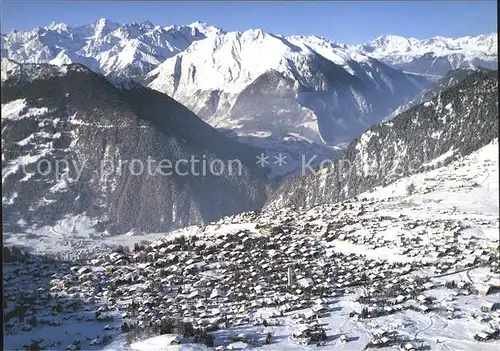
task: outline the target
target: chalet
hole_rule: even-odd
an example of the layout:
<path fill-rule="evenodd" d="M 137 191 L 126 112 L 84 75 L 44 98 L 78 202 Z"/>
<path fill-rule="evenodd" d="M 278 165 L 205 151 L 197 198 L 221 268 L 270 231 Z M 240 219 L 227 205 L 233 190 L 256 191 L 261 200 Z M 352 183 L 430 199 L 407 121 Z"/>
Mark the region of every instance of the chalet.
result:
<path fill-rule="evenodd" d="M 464 261 L 466 265 L 470 267 L 471 266 L 475 265 L 477 263 L 478 259 L 478 257 L 476 256 L 471 256 L 469 257 Z"/>
<path fill-rule="evenodd" d="M 83 274 L 91 273 L 92 271 L 93 270 L 89 267 L 83 267 L 77 270 L 78 274 L 82 275 Z"/>
<path fill-rule="evenodd" d="M 426 282 L 428 283 L 424 283 L 423 287 L 425 288 L 423 289 L 429 290 L 433 288 L 434 287 L 434 283 L 430 282 Z"/>
<path fill-rule="evenodd" d="M 488 252 L 482 249 L 477 249 L 473 251 L 472 255 L 477 256 L 475 257 L 480 257 L 484 255 L 488 254 Z"/>
<path fill-rule="evenodd" d="M 388 335 L 388 332 L 382 329 L 377 329 L 379 330 L 376 330 L 373 334 L 376 339 L 380 339 Z"/>
<path fill-rule="evenodd" d="M 500 289 L 500 276 L 492 276 L 488 281 L 488 283 L 491 287 L 496 289 Z"/>
<path fill-rule="evenodd" d="M 439 251 L 431 251 L 429 254 L 430 257 L 434 259 L 435 259 L 439 258 L 443 256 L 443 253 Z"/>
<path fill-rule="evenodd" d="M 178 345 L 180 344 L 182 339 L 181 336 L 177 335 L 176 335 L 171 339 L 169 344 L 172 345 Z"/>
<path fill-rule="evenodd" d="M 314 283 L 312 279 L 310 278 L 303 278 L 299 280 L 298 279 L 297 284 L 303 288 L 309 288 L 314 286 Z"/>
<path fill-rule="evenodd" d="M 497 309 L 498 305 L 498 303 L 492 302 L 485 302 L 480 306 L 480 310 L 483 312 L 488 313 L 486 312 L 491 312 Z"/>
<path fill-rule="evenodd" d="M 108 261 L 111 263 L 116 263 L 114 262 L 121 260 L 119 259 L 123 259 L 123 256 L 120 254 L 116 252 L 114 252 L 108 256 Z"/>
<path fill-rule="evenodd" d="M 488 284 L 479 284 L 481 285 L 477 285 L 476 288 L 477 294 L 480 296 L 486 296 L 490 293 L 492 286 Z"/>
<path fill-rule="evenodd" d="M 407 342 L 401 345 L 400 350 L 407 351 L 414 351 L 418 350 L 417 345 L 415 343 L 411 342 Z"/>
<path fill-rule="evenodd" d="M 330 312 L 330 308 L 329 310 L 328 306 L 322 305 L 316 305 L 311 308 L 316 314 L 320 315 L 324 315 L 329 313 Z"/>
<path fill-rule="evenodd" d="M 406 297 L 402 295 L 398 295 L 395 299 L 395 300 L 397 303 L 401 303 L 405 301 L 406 299 Z"/>
<path fill-rule="evenodd" d="M 317 315 L 313 310 L 309 310 L 305 312 L 304 315 L 305 320 L 307 320 L 309 321 L 317 319 Z"/>
<path fill-rule="evenodd" d="M 483 341 L 487 341 L 491 339 L 491 333 L 487 332 L 481 332 L 477 334 L 474 337 L 475 340 L 485 342 Z"/>
<path fill-rule="evenodd" d="M 489 255 L 486 254 L 484 255 L 479 256 L 479 260 L 483 262 L 490 262 L 492 259 L 493 258 Z"/>
<path fill-rule="evenodd" d="M 313 330 L 310 326 L 304 325 L 303 325 L 298 328 L 297 332 L 293 334 L 294 337 L 300 339 L 308 337 L 312 332 Z"/>
<path fill-rule="evenodd" d="M 389 344 L 391 340 L 388 336 L 385 336 L 380 339 L 380 343 L 383 345 L 387 345 Z"/>
<path fill-rule="evenodd" d="M 429 304 L 431 301 L 432 300 L 428 297 L 424 295 L 418 295 L 420 296 L 416 296 L 418 297 L 416 298 L 419 303 L 424 304 Z"/>

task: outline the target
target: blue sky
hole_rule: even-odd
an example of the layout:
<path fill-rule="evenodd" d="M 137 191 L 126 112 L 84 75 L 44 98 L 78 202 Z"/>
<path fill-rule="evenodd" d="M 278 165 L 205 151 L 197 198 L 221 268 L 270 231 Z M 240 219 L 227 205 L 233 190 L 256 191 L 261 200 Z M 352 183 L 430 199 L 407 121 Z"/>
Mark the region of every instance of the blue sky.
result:
<path fill-rule="evenodd" d="M 377 2 L 332 1 L 326 2 L 314 1 L 292 2 L 211 2 L 207 1 L 201 2 L 188 1 L 184 2 L 108 2 L 58 1 L 50 2 L 38 1 L 34 2 L 10 1 L 3 0 L 1 4 L 2 34 L 14 29 L 27 30 L 37 26 L 44 27 L 53 21 L 66 23 L 72 26 L 86 24 L 103 17 L 119 23 L 138 22 L 149 20 L 156 25 L 187 24 L 197 21 L 206 22 L 228 31 L 260 28 L 269 32 L 286 35 L 302 34 L 324 36 L 332 40 L 348 44 L 364 42 L 385 34 L 390 34 L 424 38 L 439 35 L 452 37 L 497 32 L 497 8 L 496 1 L 419 1 L 395 2 L 391 1 Z"/>

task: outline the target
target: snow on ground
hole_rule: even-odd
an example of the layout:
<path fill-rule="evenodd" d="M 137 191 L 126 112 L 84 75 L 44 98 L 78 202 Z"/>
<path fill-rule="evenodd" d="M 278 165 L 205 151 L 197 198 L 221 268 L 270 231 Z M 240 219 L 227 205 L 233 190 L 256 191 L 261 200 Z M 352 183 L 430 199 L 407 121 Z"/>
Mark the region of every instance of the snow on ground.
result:
<path fill-rule="evenodd" d="M 475 237 L 475 244 L 488 246 L 498 238 L 498 143 L 496 141 L 467 157 L 435 170 L 402 179 L 384 188 L 378 188 L 338 206 L 323 205 L 312 209 L 284 210 L 256 214 L 251 221 L 245 214 L 229 217 L 207 225 L 184 228 L 168 234 L 168 238 L 196 235 L 204 243 L 220 243 L 225 236 L 247 230 L 250 236 L 262 236 L 256 224 L 280 225 L 288 215 L 291 225 L 311 225 L 322 229 L 343 215 L 349 220 L 337 229 L 348 234 L 346 240 L 325 241 L 320 231 L 311 233 L 307 240 L 325 247 L 326 256 L 332 253 L 355 253 L 377 261 L 398 262 L 408 265 L 420 262 L 432 262 L 436 259 L 420 254 L 412 255 L 403 252 L 410 246 L 397 246 L 398 237 L 418 238 L 424 246 L 442 240 L 445 230 L 439 221 L 456 221 L 465 225 L 459 232 L 459 237 Z M 485 321 L 477 318 L 485 315 L 479 309 L 484 302 L 500 302 L 500 291 L 484 296 L 467 293 L 456 294 L 456 290 L 444 287 L 445 282 L 469 283 L 475 286 L 495 281 L 489 267 L 470 267 L 467 271 L 435 272 L 436 265 L 415 272 L 430 278 L 431 285 L 424 294 L 435 299 L 435 304 L 445 307 L 428 313 L 407 309 L 384 316 L 365 319 L 348 315 L 352 312 L 360 313 L 363 306 L 357 299 L 365 294 L 369 286 L 360 285 L 347 289 L 345 293 L 329 297 L 330 314 L 317 320 L 329 337 L 324 350 L 360 350 L 373 339 L 373 334 L 380 328 L 388 331 L 397 330 L 400 335 L 418 339 L 432 350 L 498 350 L 499 342 L 477 342 L 472 338 L 476 334 L 494 326 L 499 320 Z M 53 251 L 72 252 L 79 250 L 96 253 L 112 244 L 131 245 L 145 240 L 156 241 L 165 237 L 165 233 L 142 234 L 134 231 L 118 236 L 100 236 L 92 230 L 93 221 L 85 216 L 65 218 L 55 226 L 25 233 L 24 237 L 17 234 L 4 236 L 4 243 L 29 245 L 35 251 Z M 271 318 L 272 314 L 280 316 L 277 307 L 260 308 L 252 314 L 252 318 L 264 317 L 279 321 L 279 325 L 257 326 L 250 324 L 235 326 L 214 332 L 215 345 L 224 345 L 226 349 L 243 349 L 249 347 L 248 343 L 233 340 L 234 335 L 243 333 L 259 340 L 269 332 L 273 334 L 272 344 L 253 348 L 265 350 L 292 350 L 317 349 L 315 345 L 303 346 L 291 337 L 299 326 L 293 316 L 308 310 L 296 310 L 285 313 L 283 317 Z M 16 348 L 30 340 L 44 338 L 59 342 L 58 347 L 66 345 L 76 338 L 90 340 L 102 334 L 103 325 L 84 318 L 78 322 L 73 319 L 64 322 L 65 334 L 61 333 L 61 326 L 42 326 L 23 333 L 7 335 L 6 342 Z M 165 350 L 176 349 L 166 345 L 166 336 L 149 339 L 128 345 L 118 331 L 120 318 L 110 323 L 116 338 L 104 350 Z M 206 350 L 204 346 L 185 343 L 178 348 L 184 350 Z M 445 308 L 456 309 L 457 318 L 449 319 Z M 437 221 L 436 227 L 419 224 L 407 228 L 407 224 L 423 223 Z M 370 243 L 361 244 L 352 241 L 373 236 Z M 349 336 L 349 342 L 342 344 L 338 338 L 342 334 Z M 406 193 L 408 184 L 415 184 L 415 191 L 411 194 Z M 211 269 L 203 273 L 217 275 L 219 271 Z M 366 208 L 362 215 L 357 214 L 360 208 Z M 373 246 L 380 241 L 384 243 L 380 246 Z M 282 242 L 284 248 L 291 243 Z"/>
<path fill-rule="evenodd" d="M 377 259 L 386 260 L 390 262 L 402 262 L 402 263 L 414 261 L 414 258 L 398 254 L 396 249 L 386 248 L 369 249 L 366 245 L 358 245 L 343 241 L 335 240 L 332 246 L 333 248 L 332 252 L 341 252 L 346 254 L 364 252 L 366 255 L 366 257 Z"/>
<path fill-rule="evenodd" d="M 135 351 L 172 351 L 176 350 L 189 351 L 199 351 L 210 350 L 209 348 L 203 345 L 193 344 L 192 343 L 176 345 L 170 345 L 171 341 L 176 335 L 166 334 L 154 337 L 141 341 L 133 343 L 130 346 L 131 349 Z M 105 349 L 108 350 L 108 348 Z"/>
<path fill-rule="evenodd" d="M 76 254 L 76 250 L 82 253 L 95 253 L 107 250 L 112 246 L 122 245 L 127 246 L 132 246 L 136 243 L 143 241 L 151 242 L 165 236 L 165 233 L 151 233 L 145 234 L 133 231 L 119 235 L 111 236 L 106 233 L 99 233 L 95 230 L 96 220 L 84 215 L 75 215 L 60 220 L 53 226 L 47 226 L 39 228 L 30 228 L 22 233 L 3 233 L 3 239 L 4 245 L 16 245 L 26 247 L 28 252 L 37 253 L 48 253 L 60 255 L 63 257 Z M 181 230 L 184 236 L 188 228 Z"/>

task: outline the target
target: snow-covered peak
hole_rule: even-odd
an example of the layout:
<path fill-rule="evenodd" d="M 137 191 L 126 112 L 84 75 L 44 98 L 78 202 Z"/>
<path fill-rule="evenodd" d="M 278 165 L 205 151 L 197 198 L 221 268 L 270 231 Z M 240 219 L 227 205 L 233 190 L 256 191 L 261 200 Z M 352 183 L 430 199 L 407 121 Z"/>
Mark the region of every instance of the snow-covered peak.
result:
<path fill-rule="evenodd" d="M 44 28 L 47 30 L 51 30 L 60 32 L 62 31 L 67 32 L 70 28 L 67 24 L 63 23 L 57 23 L 54 21 L 48 26 Z"/>
<path fill-rule="evenodd" d="M 205 37 L 217 35 L 225 33 L 222 29 L 206 23 L 202 22 L 194 22 L 187 25 L 171 25 L 163 27 L 163 31 L 164 30 L 168 32 L 173 32 L 177 31 L 187 33 L 191 33 L 190 35 L 194 36 L 198 36 Z"/>
<path fill-rule="evenodd" d="M 94 30 L 96 38 L 97 37 L 101 37 L 113 31 L 118 28 L 120 24 L 113 22 L 108 19 L 105 18 L 101 18 L 92 23 L 91 26 Z"/>
<path fill-rule="evenodd" d="M 412 38 L 407 38 L 402 36 L 392 35 L 384 35 L 377 38 L 369 43 L 362 45 L 366 48 L 367 52 L 376 51 L 399 52 L 405 52 L 410 50 L 411 46 L 415 43 L 416 39 Z"/>
<path fill-rule="evenodd" d="M 154 24 L 151 21 L 147 20 L 145 21 L 139 23 L 139 24 L 147 28 L 154 28 Z"/>
<path fill-rule="evenodd" d="M 354 47 L 348 47 L 347 45 L 333 42 L 325 38 L 314 36 L 292 36 L 285 38 L 296 46 L 305 47 L 314 51 L 334 63 L 343 67 L 352 74 L 355 73 L 349 65 L 350 61 L 365 62 L 369 60 L 369 57 L 365 55 L 356 48 Z"/>
<path fill-rule="evenodd" d="M 449 71 L 463 68 L 467 69 L 476 66 L 496 69 L 498 53 L 497 33 L 469 36 L 457 38 L 450 38 L 439 36 L 423 39 L 409 38 L 401 36 L 391 35 L 381 36 L 370 42 L 364 44 L 352 46 L 365 54 L 392 66 L 409 72 L 439 76 L 444 76 Z"/>
<path fill-rule="evenodd" d="M 188 25 L 188 27 L 197 29 L 199 32 L 207 36 L 211 35 L 215 35 L 223 33 L 224 31 L 216 26 L 210 25 L 205 22 L 196 21 Z"/>
<path fill-rule="evenodd" d="M 360 49 L 373 56 L 382 58 L 394 54 L 405 54 L 411 57 L 421 56 L 431 52 L 438 56 L 459 52 L 471 55 L 476 54 L 493 55 L 497 55 L 497 32 L 485 35 L 480 35 L 473 37 L 469 36 L 457 38 L 449 38 L 440 36 L 424 39 L 409 38 L 401 36 L 391 35 L 381 36 L 370 42 L 356 46 Z"/>
<path fill-rule="evenodd" d="M 259 29 L 253 29 L 242 32 L 230 32 L 195 42 L 183 52 L 174 57 L 168 59 L 148 75 L 152 77 L 160 77 L 153 82 L 152 87 L 162 91 L 169 90 L 162 86 L 165 81 L 162 76 L 168 77 L 179 68 L 179 62 L 182 62 L 182 70 L 192 70 L 195 66 L 195 73 L 187 74 L 181 75 L 192 80 L 188 85 L 195 89 L 207 89 L 212 90 L 219 89 L 229 92 L 238 92 L 256 78 L 266 72 L 272 70 L 288 73 L 292 76 L 301 70 L 300 63 L 306 60 L 308 56 L 314 55 L 313 51 L 305 45 L 297 46 L 282 37 L 267 33 Z M 290 62 L 299 63 L 291 66 Z"/>
<path fill-rule="evenodd" d="M 166 59 L 184 50 L 194 41 L 201 40 L 208 36 L 217 35 L 222 30 L 202 23 L 197 23 L 186 26 L 172 26 L 163 28 L 155 25 L 149 21 L 119 24 L 102 17 L 90 24 L 75 27 L 71 27 L 63 23 L 53 23 L 44 28 L 36 28 L 31 31 L 12 31 L 2 37 L 2 57 L 8 58 L 21 63 L 40 63 L 45 62 L 57 64 L 81 63 L 98 72 L 113 76 L 128 78 L 147 73 Z"/>
<path fill-rule="evenodd" d="M 131 77 L 148 73 L 167 59 L 182 52 L 194 42 L 210 37 L 222 43 L 228 39 L 228 33 L 212 25 L 199 21 L 186 25 L 156 26 L 149 21 L 119 24 L 105 18 L 101 18 L 89 24 L 75 27 L 62 23 L 53 23 L 43 28 L 36 28 L 30 31 L 12 31 L 2 36 L 2 56 L 20 62 L 44 62 L 63 63 L 78 62 L 84 64 L 92 62 L 91 68 L 99 67 L 99 71 L 107 75 Z M 239 33 L 237 42 L 247 44 L 255 40 L 273 41 L 278 44 L 269 46 L 271 55 L 252 54 L 267 62 L 274 60 L 278 51 L 283 50 L 304 54 L 313 51 L 333 62 L 340 65 L 353 74 L 349 61 L 369 62 L 368 56 L 409 72 L 432 74 L 444 76 L 449 70 L 470 67 L 474 65 L 490 68 L 496 64 L 497 50 L 497 33 L 479 35 L 474 37 L 448 38 L 438 36 L 427 39 L 417 39 L 394 35 L 381 36 L 368 43 L 357 45 L 345 45 L 317 36 L 292 36 L 288 37 L 267 33 L 260 29 L 252 29 Z M 435 57 L 444 57 L 445 62 L 432 62 Z M 414 60 L 423 60 L 422 65 L 418 62 L 413 65 Z M 403 66 L 408 63 L 412 63 L 412 68 Z M 236 53 L 240 44 L 235 43 Z M 232 53 L 227 60 L 232 61 Z"/>

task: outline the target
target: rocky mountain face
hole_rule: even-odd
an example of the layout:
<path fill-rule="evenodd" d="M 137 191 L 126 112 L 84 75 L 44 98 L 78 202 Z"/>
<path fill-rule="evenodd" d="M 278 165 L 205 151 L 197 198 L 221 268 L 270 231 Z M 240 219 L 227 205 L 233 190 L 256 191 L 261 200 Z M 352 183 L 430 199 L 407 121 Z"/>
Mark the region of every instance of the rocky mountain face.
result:
<path fill-rule="evenodd" d="M 391 35 L 382 36 L 370 42 L 354 46 L 366 55 L 376 58 L 392 67 L 401 69 L 407 72 L 444 77 L 450 70 L 463 69 L 471 69 L 478 67 L 497 69 L 498 54 L 497 33 L 492 33 L 487 35 L 469 36 L 457 38 L 447 38 L 439 36 L 427 39 L 420 39 Z"/>
<path fill-rule="evenodd" d="M 226 215 L 259 208 L 264 203 L 266 196 L 265 174 L 255 166 L 255 156 L 260 151 L 241 144 L 225 136 L 197 118 L 192 112 L 166 95 L 133 83 L 119 89 L 103 77 L 78 64 L 66 65 L 58 67 L 46 64 L 10 64 L 10 70 L 2 75 L 1 101 L 2 105 L 2 197 L 4 231 L 23 231 L 27 228 L 49 225 L 68 216 L 85 215 L 98 220 L 98 229 L 114 233 L 122 233 L 134 228 L 150 232 L 161 231 L 214 220 Z"/>
<path fill-rule="evenodd" d="M 425 78 L 406 74 L 371 58 L 324 39 L 313 37 L 286 37 L 266 33 L 260 30 L 251 30 L 244 32 L 232 32 L 210 37 L 194 43 L 184 51 L 167 60 L 148 74 L 145 80 L 149 87 L 166 93 L 187 106 L 214 127 L 233 129 L 237 133 L 249 133 L 268 132 L 275 136 L 293 133 L 318 143 L 338 145 L 349 141 L 371 125 L 377 123 L 392 110 L 413 96 L 428 84 Z"/>
<path fill-rule="evenodd" d="M 469 75 L 457 84 L 443 91 L 429 101 L 413 107 L 392 119 L 371 128 L 351 143 L 341 157 L 327 163 L 319 170 L 305 174 L 283 184 L 271 197 L 266 206 L 267 208 L 291 205 L 308 206 L 320 203 L 334 202 L 357 195 L 376 186 L 386 184 L 406 175 L 424 170 L 449 161 L 458 156 L 463 156 L 485 145 L 498 136 L 498 75 L 496 71 L 480 71 Z M 304 167 L 304 172 L 308 171 L 308 167 Z"/>
<path fill-rule="evenodd" d="M 44 28 L 36 28 L 30 31 L 13 31 L 1 36 L 1 56 L 22 63 L 49 63 L 57 65 L 76 63 L 80 63 L 95 71 L 114 79 L 122 79 L 137 78 L 153 69 L 166 59 L 184 50 L 193 42 L 221 32 L 218 28 L 197 22 L 189 25 L 161 27 L 148 22 L 125 24 L 119 24 L 103 18 L 90 24 L 77 27 L 71 27 L 62 23 L 54 23 Z"/>

